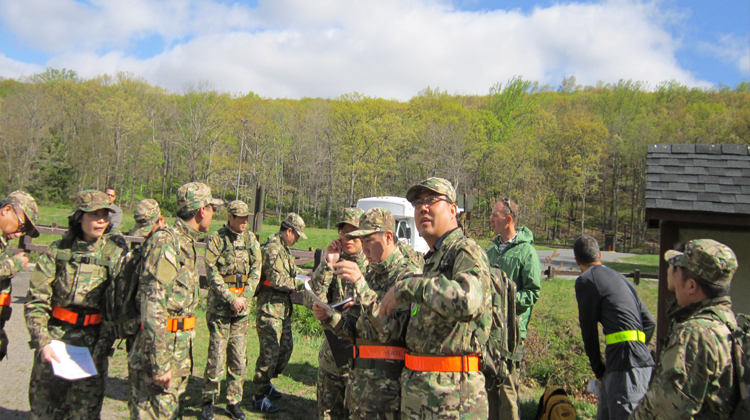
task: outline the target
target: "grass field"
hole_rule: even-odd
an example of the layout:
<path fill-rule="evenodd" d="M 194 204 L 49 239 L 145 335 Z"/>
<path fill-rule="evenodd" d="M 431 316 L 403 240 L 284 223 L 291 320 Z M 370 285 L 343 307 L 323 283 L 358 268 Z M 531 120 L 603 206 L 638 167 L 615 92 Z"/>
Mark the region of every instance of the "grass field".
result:
<path fill-rule="evenodd" d="M 588 380 L 593 378 L 581 341 L 573 281 L 559 279 L 542 282 L 541 297 L 534 309 L 527 339 L 521 378 L 521 407 L 523 419 L 533 419 L 536 413 L 538 399 L 547 385 L 560 385 L 573 392 L 580 419 L 594 419 L 596 414 L 596 398 L 584 391 Z M 293 321 L 295 332 L 295 348 L 288 369 L 273 383 L 287 395 L 278 403 L 282 411 L 274 418 L 308 420 L 317 416 L 315 399 L 316 395 L 317 355 L 322 339 L 320 327 L 308 309 L 296 305 Z M 194 370 L 186 392 L 184 416 L 197 417 L 200 411 L 202 379 L 208 344 L 208 334 L 205 324 L 205 311 L 201 308 L 198 313 L 197 337 L 194 348 Z M 105 409 L 127 414 L 125 379 L 127 375 L 126 353 L 122 350 L 113 355 Z M 248 336 L 248 372 L 245 384 L 245 408 L 250 419 L 267 418 L 251 411 L 249 403 L 252 392 L 252 376 L 258 352 L 258 342 L 254 327 L 249 329 Z M 606 264 L 621 272 L 629 272 L 636 268 L 645 273 L 658 273 L 658 255 L 642 255 Z M 305 231 L 309 239 L 299 241 L 294 247 L 300 249 L 323 248 L 338 235 L 335 230 L 309 228 Z M 55 223 L 66 227 L 68 208 L 43 207 L 39 224 L 48 225 Z M 655 317 L 656 315 L 657 285 L 653 282 L 643 282 L 637 288 L 639 294 Z M 263 225 L 260 237 L 261 243 L 278 230 L 279 226 Z M 212 224 L 211 231 L 218 229 L 226 222 L 226 211 L 219 211 Z M 132 213 L 126 210 L 122 231 L 126 231 L 133 227 Z M 60 237 L 51 235 L 42 235 L 35 243 L 48 244 Z M 489 245 L 490 239 L 478 241 L 483 248 Z M 217 410 L 217 418 L 228 418 Z M 225 400 L 220 399 L 220 405 L 226 404 Z M 541 250 L 550 248 L 536 247 Z"/>

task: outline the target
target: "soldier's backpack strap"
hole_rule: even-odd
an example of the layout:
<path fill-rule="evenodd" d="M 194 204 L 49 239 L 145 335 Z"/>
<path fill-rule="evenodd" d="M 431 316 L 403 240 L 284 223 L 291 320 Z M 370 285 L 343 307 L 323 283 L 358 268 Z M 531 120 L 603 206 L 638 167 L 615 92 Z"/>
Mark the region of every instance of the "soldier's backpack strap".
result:
<path fill-rule="evenodd" d="M 186 263 L 186 259 L 182 255 L 181 248 L 181 244 L 176 234 L 172 228 L 168 228 L 163 230 L 169 233 L 172 238 L 174 242 L 174 247 L 176 251 L 176 260 L 180 266 L 184 266 Z"/>

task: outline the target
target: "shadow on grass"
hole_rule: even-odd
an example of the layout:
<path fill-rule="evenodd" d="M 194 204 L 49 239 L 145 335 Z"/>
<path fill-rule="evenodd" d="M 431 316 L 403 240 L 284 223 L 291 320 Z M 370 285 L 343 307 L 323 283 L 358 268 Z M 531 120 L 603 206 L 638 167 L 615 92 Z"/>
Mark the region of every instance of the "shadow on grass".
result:
<path fill-rule="evenodd" d="M 519 410 L 520 412 L 520 416 L 522 420 L 535 420 L 537 415 L 538 405 L 538 400 L 532 399 L 527 399 L 520 402 Z"/>
<path fill-rule="evenodd" d="M 120 401 L 128 402 L 130 395 L 129 384 L 126 378 L 115 377 L 109 376 L 106 382 L 105 397 L 108 398 Z"/>
<path fill-rule="evenodd" d="M 287 365 L 284 371 L 284 375 L 290 377 L 290 378 L 307 386 L 315 386 L 317 381 L 317 373 L 318 367 L 311 364 L 308 362 L 303 363 L 291 363 Z"/>
<path fill-rule="evenodd" d="M 6 409 L 0 406 L 0 418 L 4 420 L 26 420 L 30 418 L 30 412 L 26 411 L 14 410 Z"/>

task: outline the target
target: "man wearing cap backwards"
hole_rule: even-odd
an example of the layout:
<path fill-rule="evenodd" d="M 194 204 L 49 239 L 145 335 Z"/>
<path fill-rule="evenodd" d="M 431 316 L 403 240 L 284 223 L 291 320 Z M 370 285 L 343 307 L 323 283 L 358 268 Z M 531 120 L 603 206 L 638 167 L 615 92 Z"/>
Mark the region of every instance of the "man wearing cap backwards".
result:
<path fill-rule="evenodd" d="M 34 199 L 26 192 L 19 190 L 13 192 L 4 200 L 0 200 L 0 241 L 0 361 L 6 356 L 9 341 L 4 329 L 5 322 L 10 319 L 11 313 L 10 305 L 12 288 L 11 279 L 27 265 L 29 261 L 28 256 L 23 252 L 13 254 L 9 253 L 7 240 L 15 239 L 25 233 L 34 238 L 38 237 L 39 233 L 33 224 L 38 217 L 38 210 Z"/>
<path fill-rule="evenodd" d="M 129 232 L 129 236 L 139 236 L 145 240 L 141 243 L 132 243 L 130 252 L 125 256 L 121 275 L 132 280 L 128 282 L 122 282 L 123 285 L 134 287 L 140 283 L 140 279 L 143 257 L 147 252 L 148 241 L 156 231 L 166 227 L 166 223 L 160 211 L 160 207 L 157 201 L 152 199 L 144 199 L 138 203 L 134 211 L 135 227 Z M 129 318 L 116 324 L 119 334 L 126 337 L 126 348 L 129 354 L 133 347 L 135 336 L 140 330 L 141 319 L 139 315 L 134 318 Z M 129 372 L 128 379 L 130 391 L 129 407 L 133 407 L 137 402 L 138 368 L 129 365 Z M 135 307 L 127 308 L 135 314 L 141 314 L 138 306 L 140 287 L 136 287 L 135 291 L 131 289 L 124 294 L 135 293 Z"/>
<path fill-rule="evenodd" d="M 487 396 L 478 356 L 489 335 L 491 324 L 491 280 L 486 255 L 476 242 L 466 237 L 458 226 L 454 189 L 450 182 L 441 178 L 430 178 L 407 190 L 407 198 L 414 206 L 416 227 L 431 249 L 425 256 L 424 275 L 399 282 L 388 291 L 380 304 L 380 315 L 389 315 L 398 304 L 411 303 L 412 311 L 406 334 L 407 353 L 401 378 L 402 392 L 401 405 L 402 419 L 486 419 L 488 415 Z"/>
<path fill-rule="evenodd" d="M 343 208 L 339 214 L 337 226 L 339 237 L 330 243 L 326 250 L 326 260 L 320 263 L 313 274 L 310 283 L 310 287 L 319 298 L 328 303 L 334 304 L 350 298 L 355 299 L 354 285 L 345 281 L 335 274 L 334 264 L 339 261 L 352 261 L 358 266 L 361 272 L 366 272 L 369 264 L 365 255 L 362 251 L 362 240 L 358 237 L 347 237 L 348 234 L 358 229 L 363 210 L 356 208 Z M 329 420 L 346 418 L 345 392 L 349 373 L 349 365 L 339 368 L 334 359 L 328 340 L 324 340 L 320 349 L 318 357 L 319 363 L 317 385 L 318 418 Z M 344 313 L 353 313 L 359 309 L 345 303 Z M 305 306 L 312 308 L 312 299 L 306 296 Z"/>
<path fill-rule="evenodd" d="M 575 291 L 578 304 L 579 320 L 584 347 L 594 374 L 598 380 L 600 393 L 596 420 L 626 419 L 646 391 L 654 362 L 647 346 L 655 329 L 655 323 L 651 314 L 638 296 L 632 284 L 621 274 L 601 264 L 601 254 L 597 240 L 589 235 L 582 235 L 575 240 L 573 247 L 575 260 L 583 273 L 575 281 Z M 601 356 L 598 324 L 602 325 L 606 345 L 604 361 Z"/>
<path fill-rule="evenodd" d="M 374 208 L 365 212 L 360 220 L 359 229 L 348 234 L 351 238 L 361 238 L 364 252 L 370 264 L 364 276 L 356 263 L 349 261 L 331 261 L 336 274 L 354 288 L 355 298 L 362 308 L 358 313 L 328 314 L 325 309 L 316 304 L 313 309 L 315 317 L 322 322 L 324 327 L 355 343 L 354 358 L 347 388 L 347 406 L 353 419 L 363 420 L 372 419 L 400 419 L 400 390 L 399 378 L 404 365 L 403 358 L 406 351 L 404 337 L 409 319 L 409 304 L 401 304 L 385 319 L 379 318 L 379 302 L 385 294 L 395 283 L 420 273 L 421 269 L 402 254 L 397 244 L 398 239 L 395 235 L 395 220 L 391 212 L 382 208 Z"/>
<path fill-rule="evenodd" d="M 259 244 L 253 232 L 247 230 L 249 213 L 247 204 L 236 199 L 228 204 L 228 223 L 210 236 L 208 240 L 206 256 L 207 275 L 210 286 L 206 318 L 210 336 L 207 360 L 204 377 L 202 419 L 207 420 L 213 419 L 213 407 L 220 392 L 220 381 L 224 373 L 225 365 L 227 370 L 227 412 L 235 419 L 244 419 L 245 415 L 239 405 L 243 397 L 243 383 L 247 364 L 246 349 L 249 320 L 249 301 L 259 283 L 262 258 Z"/>
<path fill-rule="evenodd" d="M 697 239 L 666 252 L 664 258 L 669 265 L 667 282 L 669 290 L 675 292 L 676 300 L 667 312 L 671 321 L 670 330 L 648 391 L 629 418 L 633 420 L 651 419 L 668 420 L 674 419 L 717 420 L 729 419 L 739 400 L 739 390 L 732 360 L 732 340 L 730 330 L 737 327 L 729 293 L 730 284 L 737 267 L 737 260 L 733 251 L 725 245 L 710 239 Z"/>
<path fill-rule="evenodd" d="M 68 229 L 61 239 L 52 243 L 40 257 L 30 278 L 24 309 L 26 324 L 30 337 L 30 347 L 35 350 L 29 385 L 30 419 L 62 418 L 67 419 L 99 419 L 108 371 L 108 360 L 114 341 L 110 328 L 102 322 L 105 314 L 105 292 L 119 272 L 123 256 L 127 251 L 127 245 L 122 236 L 110 233 L 109 216 L 111 211 L 105 193 L 95 190 L 83 190 L 76 195 L 74 210 L 68 215 Z M 97 375 L 72 381 L 55 376 L 51 362 L 63 358 L 53 349 L 52 340 L 60 341 L 68 345 L 86 348 L 92 356 Z"/>
<path fill-rule="evenodd" d="M 191 182 L 180 187 L 177 192 L 178 200 L 177 218 L 172 227 L 159 230 L 150 238 L 143 262 L 139 295 L 142 327 L 135 339 L 134 350 L 129 355 L 130 366 L 137 370 L 135 403 L 131 407 L 131 419 L 171 419 L 179 417 L 179 400 L 187 385 L 187 381 L 192 371 L 192 358 L 195 321 L 194 312 L 199 300 L 199 274 L 196 263 L 195 244 L 202 233 L 208 232 L 216 207 L 224 203 L 212 197 L 210 188 L 203 183 Z"/>
<path fill-rule="evenodd" d="M 278 411 L 277 407 L 268 400 L 281 398 L 282 394 L 272 385 L 271 380 L 279 375 L 287 365 L 293 349 L 293 341 L 291 325 L 292 306 L 291 293 L 300 290 L 304 287 L 304 280 L 295 277 L 303 272 L 298 269 L 289 250 L 300 238 L 307 239 L 304 233 L 305 224 L 302 218 L 294 213 L 289 213 L 282 223 L 279 232 L 269 238 L 262 248 L 262 263 L 261 282 L 258 287 L 256 325 L 261 350 L 257 360 L 253 380 L 255 393 L 253 403 L 256 409 L 264 413 L 270 413 Z"/>

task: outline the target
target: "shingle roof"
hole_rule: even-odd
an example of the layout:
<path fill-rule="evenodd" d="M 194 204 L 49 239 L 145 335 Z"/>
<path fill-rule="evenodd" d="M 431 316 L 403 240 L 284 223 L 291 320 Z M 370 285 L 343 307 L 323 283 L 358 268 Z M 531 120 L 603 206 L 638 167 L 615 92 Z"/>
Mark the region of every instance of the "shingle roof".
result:
<path fill-rule="evenodd" d="M 649 145 L 647 156 L 646 181 L 646 208 L 680 210 L 704 211 L 722 213 L 750 214 L 750 145 L 693 145 L 675 144 L 673 145 Z"/>

